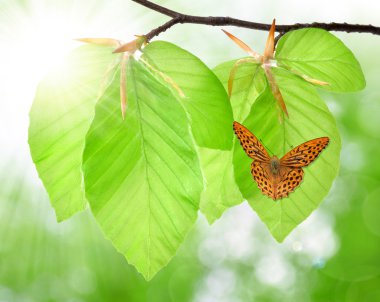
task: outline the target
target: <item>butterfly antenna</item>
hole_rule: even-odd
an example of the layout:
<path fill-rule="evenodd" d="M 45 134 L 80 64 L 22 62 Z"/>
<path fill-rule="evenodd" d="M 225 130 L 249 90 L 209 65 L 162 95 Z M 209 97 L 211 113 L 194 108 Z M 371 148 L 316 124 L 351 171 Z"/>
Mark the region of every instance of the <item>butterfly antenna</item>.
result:
<path fill-rule="evenodd" d="M 264 146 L 271 154 L 273 157 L 274 153 L 275 152 L 272 152 L 263 142 L 261 138 L 260 141 Z"/>

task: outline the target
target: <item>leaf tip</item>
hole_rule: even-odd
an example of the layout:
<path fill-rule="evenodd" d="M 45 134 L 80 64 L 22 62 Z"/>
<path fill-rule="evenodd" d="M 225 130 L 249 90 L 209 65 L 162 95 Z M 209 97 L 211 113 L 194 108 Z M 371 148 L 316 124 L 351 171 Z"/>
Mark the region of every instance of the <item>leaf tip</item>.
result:
<path fill-rule="evenodd" d="M 113 51 L 113 53 L 122 53 L 126 52 L 132 54 L 142 47 L 142 45 L 146 44 L 146 38 L 145 36 L 135 35 L 137 38 L 120 46 Z"/>
<path fill-rule="evenodd" d="M 122 119 L 124 122 L 125 118 L 126 108 L 126 104 L 122 103 L 121 105 L 121 109 Z"/>
<path fill-rule="evenodd" d="M 121 62 L 121 66 L 120 83 L 120 97 L 121 107 L 122 119 L 125 120 L 125 114 L 127 106 L 127 81 L 126 70 L 126 66 L 128 59 L 129 55 L 125 54 L 124 54 Z"/>
<path fill-rule="evenodd" d="M 268 35 L 264 52 L 264 57 L 267 58 L 273 58 L 274 51 L 275 37 L 274 39 L 275 29 L 276 19 L 274 18 L 271 25 Z"/>
<path fill-rule="evenodd" d="M 259 54 L 252 50 L 248 45 L 238 38 L 232 34 L 227 31 L 223 29 L 221 30 L 237 45 L 243 50 L 253 57 L 258 58 L 259 56 Z"/>
<path fill-rule="evenodd" d="M 286 105 L 278 85 L 275 78 L 270 69 L 271 68 L 264 68 L 265 73 L 272 93 L 279 106 L 284 113 L 289 119 L 289 116 Z"/>
<path fill-rule="evenodd" d="M 329 83 L 324 81 L 316 80 L 318 79 L 307 78 L 303 78 L 308 82 L 316 85 L 323 86 L 328 86 L 331 84 Z"/>
<path fill-rule="evenodd" d="M 104 46 L 109 46 L 116 47 L 120 46 L 120 41 L 112 38 L 76 38 L 75 41 L 83 42 L 84 43 L 92 44 Z"/>

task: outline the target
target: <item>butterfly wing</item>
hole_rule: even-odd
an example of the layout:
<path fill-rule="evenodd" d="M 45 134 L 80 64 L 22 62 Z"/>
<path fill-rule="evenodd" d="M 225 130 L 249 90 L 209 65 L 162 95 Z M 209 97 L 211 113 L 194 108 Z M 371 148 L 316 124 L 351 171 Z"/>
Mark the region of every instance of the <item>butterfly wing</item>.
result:
<path fill-rule="evenodd" d="M 326 148 L 329 142 L 329 137 L 320 137 L 322 138 L 317 138 L 306 142 L 296 147 L 284 155 L 280 160 L 280 165 L 283 166 L 296 168 L 305 167 L 314 161 L 322 151 L 322 150 Z"/>
<path fill-rule="evenodd" d="M 302 181 L 304 172 L 303 172 L 302 168 L 295 168 L 283 167 L 280 174 L 274 175 L 271 173 L 269 164 L 254 161 L 251 165 L 251 172 L 253 177 L 262 193 L 267 196 L 273 199 L 273 200 L 277 200 L 286 197 L 298 187 Z"/>
<path fill-rule="evenodd" d="M 272 198 L 274 200 L 276 199 L 275 194 L 274 186 L 270 171 L 268 169 L 268 165 L 266 164 L 262 165 L 261 162 L 257 161 L 253 161 L 251 165 L 251 173 L 259 188 L 262 192 L 263 194 L 268 196 Z"/>
<path fill-rule="evenodd" d="M 277 186 L 276 195 L 276 199 L 278 199 L 286 197 L 298 187 L 302 181 L 304 172 L 302 168 L 290 168 L 288 172 L 281 180 L 278 184 Z"/>
<path fill-rule="evenodd" d="M 241 145 L 248 156 L 257 161 L 264 162 L 270 162 L 270 157 L 264 147 L 258 139 L 245 127 L 239 123 L 235 121 L 233 124 L 233 129 L 239 140 Z"/>

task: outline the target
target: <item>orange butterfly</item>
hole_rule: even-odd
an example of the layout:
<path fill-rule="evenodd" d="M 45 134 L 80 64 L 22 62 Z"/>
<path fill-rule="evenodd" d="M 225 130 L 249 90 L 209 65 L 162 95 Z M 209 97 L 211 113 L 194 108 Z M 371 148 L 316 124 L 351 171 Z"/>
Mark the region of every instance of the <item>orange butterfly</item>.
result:
<path fill-rule="evenodd" d="M 251 165 L 251 172 L 254 179 L 257 183 L 259 188 L 264 194 L 275 200 L 286 197 L 298 187 L 302 181 L 304 172 L 302 168 L 307 166 L 315 160 L 321 152 L 329 144 L 329 138 L 325 137 L 317 138 L 306 142 L 296 147 L 287 153 L 280 159 L 275 156 L 270 157 L 267 151 L 261 143 L 247 128 L 235 121 L 233 124 L 234 131 L 240 141 L 240 143 L 247 155 L 254 160 Z"/>

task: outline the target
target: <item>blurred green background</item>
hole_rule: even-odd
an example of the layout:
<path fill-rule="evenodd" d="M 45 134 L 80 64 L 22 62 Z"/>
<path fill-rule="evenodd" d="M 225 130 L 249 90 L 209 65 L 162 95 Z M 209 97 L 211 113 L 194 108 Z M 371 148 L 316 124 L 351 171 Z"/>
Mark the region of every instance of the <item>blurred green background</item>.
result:
<path fill-rule="evenodd" d="M 245 203 L 226 212 L 221 219 L 210 227 L 202 216 L 172 262 L 148 283 L 118 254 L 104 237 L 88 211 L 78 214 L 68 221 L 58 224 L 46 194 L 38 178 L 29 154 L 27 142 L 28 113 L 37 84 L 48 68 L 61 59 L 66 52 L 77 45 L 72 39 L 79 37 L 115 37 L 128 41 L 133 34 L 143 34 L 168 19 L 130 1 L 20 0 L 16 1 L 0 0 L 0 252 L 0 302 L 59 301 L 75 302 L 86 301 L 115 301 L 184 302 L 297 301 L 375 302 L 380 300 L 380 163 L 378 159 L 380 152 L 380 63 L 378 56 L 380 49 L 380 37 L 367 34 L 337 34 L 355 54 L 362 65 L 367 82 L 366 90 L 353 94 L 322 94 L 337 119 L 343 140 L 340 173 L 328 197 L 318 209 L 281 244 L 276 243 L 256 215 Z M 192 14 L 207 15 L 227 15 L 259 22 L 269 23 L 276 16 L 278 24 L 315 21 L 328 22 L 370 23 L 380 26 L 378 15 L 380 4 L 375 1 L 366 0 L 354 2 L 324 0 L 313 3 L 299 0 L 283 1 L 183 1 L 158 1 L 171 8 Z M 243 56 L 242 52 L 229 41 L 219 29 L 200 25 L 178 25 L 159 37 L 191 51 L 212 67 L 222 61 Z M 237 28 L 228 29 L 243 39 L 260 53 L 263 48 L 267 33 Z"/>

